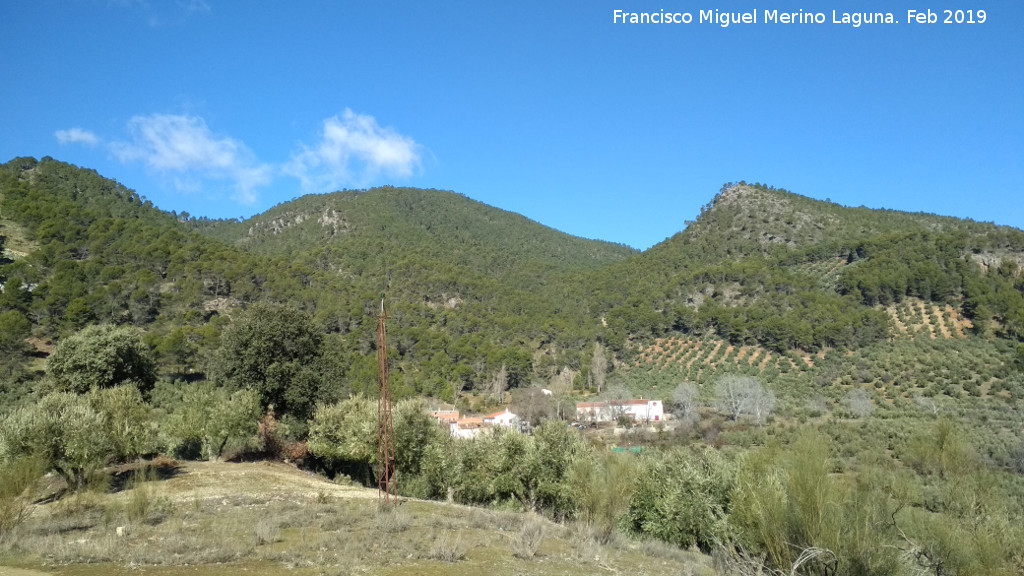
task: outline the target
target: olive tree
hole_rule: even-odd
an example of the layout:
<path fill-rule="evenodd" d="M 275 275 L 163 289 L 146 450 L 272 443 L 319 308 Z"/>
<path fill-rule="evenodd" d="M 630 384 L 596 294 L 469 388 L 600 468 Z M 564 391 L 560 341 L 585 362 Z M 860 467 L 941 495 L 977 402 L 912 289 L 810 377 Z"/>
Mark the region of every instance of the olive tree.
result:
<path fill-rule="evenodd" d="M 120 462 L 128 461 L 142 455 L 154 453 L 158 449 L 157 423 L 153 416 L 152 409 L 144 400 L 138 389 L 130 384 L 110 388 L 94 389 L 85 397 L 90 406 L 104 416 L 104 427 L 110 446 L 113 459 Z"/>
<path fill-rule="evenodd" d="M 84 397 L 65 392 L 54 392 L 44 397 L 36 404 L 21 407 L 0 420 L 0 463 L 6 464 L 22 457 L 32 457 L 40 459 L 48 470 L 52 470 L 63 478 L 73 491 L 84 487 L 91 476 L 105 465 L 114 452 L 107 430 L 105 416 L 91 407 Z"/>
<path fill-rule="evenodd" d="M 141 334 L 136 328 L 107 325 L 93 325 L 60 341 L 53 353 L 47 360 L 47 368 L 49 376 L 57 390 L 82 394 L 92 389 L 112 387 L 124 383 L 133 383 L 144 392 L 151 389 L 156 380 L 156 367 L 148 349 L 142 341 Z"/>
<path fill-rule="evenodd" d="M 318 406 L 310 425 L 308 448 L 311 453 L 328 461 L 339 471 L 368 482 L 372 479 L 374 467 L 378 464 L 378 437 L 376 401 L 362 396 L 357 396 L 332 404 Z M 429 446 L 438 440 L 441 430 L 430 416 L 423 399 L 405 399 L 395 405 L 393 413 L 393 437 L 396 467 L 401 474 L 412 476 L 419 474 Z"/>
<path fill-rule="evenodd" d="M 368 483 L 372 476 L 372 465 L 377 459 L 377 410 L 372 401 L 360 395 L 336 403 L 318 406 L 310 423 L 309 436 L 307 443 L 310 453 L 331 462 L 337 470 L 355 477 Z"/>
<path fill-rule="evenodd" d="M 248 390 L 232 391 L 206 383 L 198 383 L 189 386 L 183 391 L 181 403 L 167 421 L 167 431 L 180 451 L 191 445 L 198 445 L 202 456 L 212 461 L 219 459 L 230 441 L 243 441 L 255 434 L 259 417 L 261 413 L 258 397 L 255 392 Z"/>

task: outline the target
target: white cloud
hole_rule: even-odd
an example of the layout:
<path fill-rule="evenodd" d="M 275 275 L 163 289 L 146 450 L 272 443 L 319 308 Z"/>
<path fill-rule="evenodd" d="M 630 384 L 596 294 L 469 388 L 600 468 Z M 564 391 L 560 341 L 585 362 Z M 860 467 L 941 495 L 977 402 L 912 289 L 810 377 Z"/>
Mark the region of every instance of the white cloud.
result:
<path fill-rule="evenodd" d="M 185 192 L 196 191 L 199 187 L 198 181 L 204 179 L 229 180 L 235 185 L 234 200 L 250 205 L 256 201 L 255 189 L 269 184 L 272 178 L 272 169 L 268 164 L 259 163 L 251 151 L 240 141 L 229 137 L 214 135 L 201 117 L 183 115 L 155 114 L 147 116 L 135 116 L 128 123 L 131 141 L 111 144 L 111 150 L 121 162 L 141 162 L 152 171 L 178 174 L 173 180 L 178 189 Z"/>
<path fill-rule="evenodd" d="M 306 191 L 321 192 L 339 188 L 346 185 L 364 186 L 379 176 L 408 177 L 420 166 L 420 146 L 411 138 L 400 134 L 390 127 L 381 128 L 373 116 L 357 114 L 346 108 L 340 118 L 336 116 L 324 119 L 321 140 L 311 147 L 303 146 L 301 152 L 293 154 L 291 161 L 284 166 L 284 172 L 299 179 Z"/>
<path fill-rule="evenodd" d="M 98 137 L 93 133 L 84 129 L 75 127 L 67 130 L 56 130 L 55 135 L 60 144 L 64 145 L 69 144 L 84 144 L 90 146 L 95 146 L 99 141 Z"/>

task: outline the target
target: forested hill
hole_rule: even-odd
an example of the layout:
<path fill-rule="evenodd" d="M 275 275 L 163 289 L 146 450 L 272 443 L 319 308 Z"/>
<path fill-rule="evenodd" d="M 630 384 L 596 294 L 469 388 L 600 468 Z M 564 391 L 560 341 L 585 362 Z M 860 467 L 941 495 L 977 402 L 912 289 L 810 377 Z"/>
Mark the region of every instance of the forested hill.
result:
<path fill-rule="evenodd" d="M 595 308 L 606 312 L 611 341 L 625 348 L 627 341 L 675 334 L 714 335 L 736 343 L 759 344 L 780 351 L 798 348 L 809 352 L 825 347 L 857 347 L 887 337 L 890 327 L 882 308 L 910 297 L 952 305 L 975 323 L 978 330 L 1013 339 L 1024 337 L 1024 288 L 1019 271 L 1024 260 L 1024 232 L 1015 228 L 921 213 L 845 207 L 765 186 L 728 183 L 686 229 L 640 255 L 588 276 L 584 283 L 597 288 L 589 294 Z"/>
<path fill-rule="evenodd" d="M 570 363 L 578 365 L 585 348 L 597 340 L 600 324 L 567 279 L 573 270 L 594 269 L 635 253 L 628 247 L 571 237 L 518 216 L 445 192 L 384 189 L 301 198 L 244 223 L 217 222 L 160 211 L 138 193 L 93 172 L 51 159 L 18 158 L 0 166 L 0 235 L 8 236 L 6 257 L 0 265 L 0 311 L 5 331 L 3 376 L 8 390 L 34 380 L 50 347 L 92 323 L 140 326 L 167 376 L 202 373 L 210 366 L 222 332 L 241 311 L 260 301 L 299 309 L 326 338 L 327 364 L 322 371 L 340 391 L 361 390 L 374 382 L 375 313 L 382 292 L 388 292 L 397 393 L 450 394 L 453 386 L 476 387 L 502 368 L 510 386 L 528 383 L 540 365 L 549 371 Z"/>
<path fill-rule="evenodd" d="M 520 215 L 495 208 L 448 191 L 382 187 L 364 191 L 349 191 L 305 196 L 277 206 L 248 220 L 198 222 L 197 229 L 209 235 L 256 252 L 312 259 L 362 270 L 375 267 L 386 268 L 388 264 L 412 256 L 466 267 L 475 271 L 536 284 L 548 272 L 595 268 L 624 259 L 638 252 L 628 246 L 574 237 L 534 222 Z"/>
<path fill-rule="evenodd" d="M 645 344 L 664 337 L 711 338 L 783 352 L 857 348 L 887 339 L 893 332 L 890 306 L 910 297 L 950 306 L 973 323 L 975 333 L 1018 341 L 1024 338 L 1024 231 L 941 216 L 838 206 L 759 185 L 726 185 L 685 230 L 641 254 L 625 246 L 576 238 L 450 192 L 389 188 L 301 197 L 245 221 L 216 221 L 158 210 L 140 194 L 94 172 L 50 159 L 19 158 L 0 166 L 0 284 L 0 395 L 25 393 L 42 377 L 45 356 L 64 339 L 92 324 L 132 325 L 140 328 L 164 378 L 201 378 L 216 371 L 222 334 L 258 302 L 299 312 L 323 341 L 317 367 L 319 382 L 305 405 L 366 389 L 374 383 L 375 314 L 383 291 L 388 296 L 396 394 L 451 397 L 456 390 L 500 387 L 545 383 L 566 371 L 585 383 L 599 341 L 612 349 L 607 365 L 623 367 Z"/>

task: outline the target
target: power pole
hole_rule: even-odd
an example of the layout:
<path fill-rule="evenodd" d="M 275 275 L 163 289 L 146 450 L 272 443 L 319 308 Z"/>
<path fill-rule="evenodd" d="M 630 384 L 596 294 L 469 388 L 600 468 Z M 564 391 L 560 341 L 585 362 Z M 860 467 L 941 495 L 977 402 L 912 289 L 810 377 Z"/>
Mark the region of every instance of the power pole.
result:
<path fill-rule="evenodd" d="M 378 317 L 378 334 L 377 345 L 378 367 L 378 498 L 388 504 L 397 504 L 397 473 L 395 467 L 392 419 L 392 403 L 389 376 L 388 356 L 386 338 L 386 313 L 383 293 L 382 295 L 380 313 Z"/>

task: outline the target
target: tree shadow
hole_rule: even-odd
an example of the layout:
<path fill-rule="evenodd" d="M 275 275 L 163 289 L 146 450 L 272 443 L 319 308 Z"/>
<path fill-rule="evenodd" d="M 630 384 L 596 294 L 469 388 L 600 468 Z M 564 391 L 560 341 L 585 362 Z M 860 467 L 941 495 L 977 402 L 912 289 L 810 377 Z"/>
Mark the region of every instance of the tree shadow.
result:
<path fill-rule="evenodd" d="M 110 474 L 109 493 L 115 493 L 123 491 L 129 487 L 129 483 L 136 479 L 144 481 L 165 481 L 179 476 L 185 472 L 183 467 L 177 461 L 160 458 L 155 460 L 130 463 L 115 467 Z"/>

